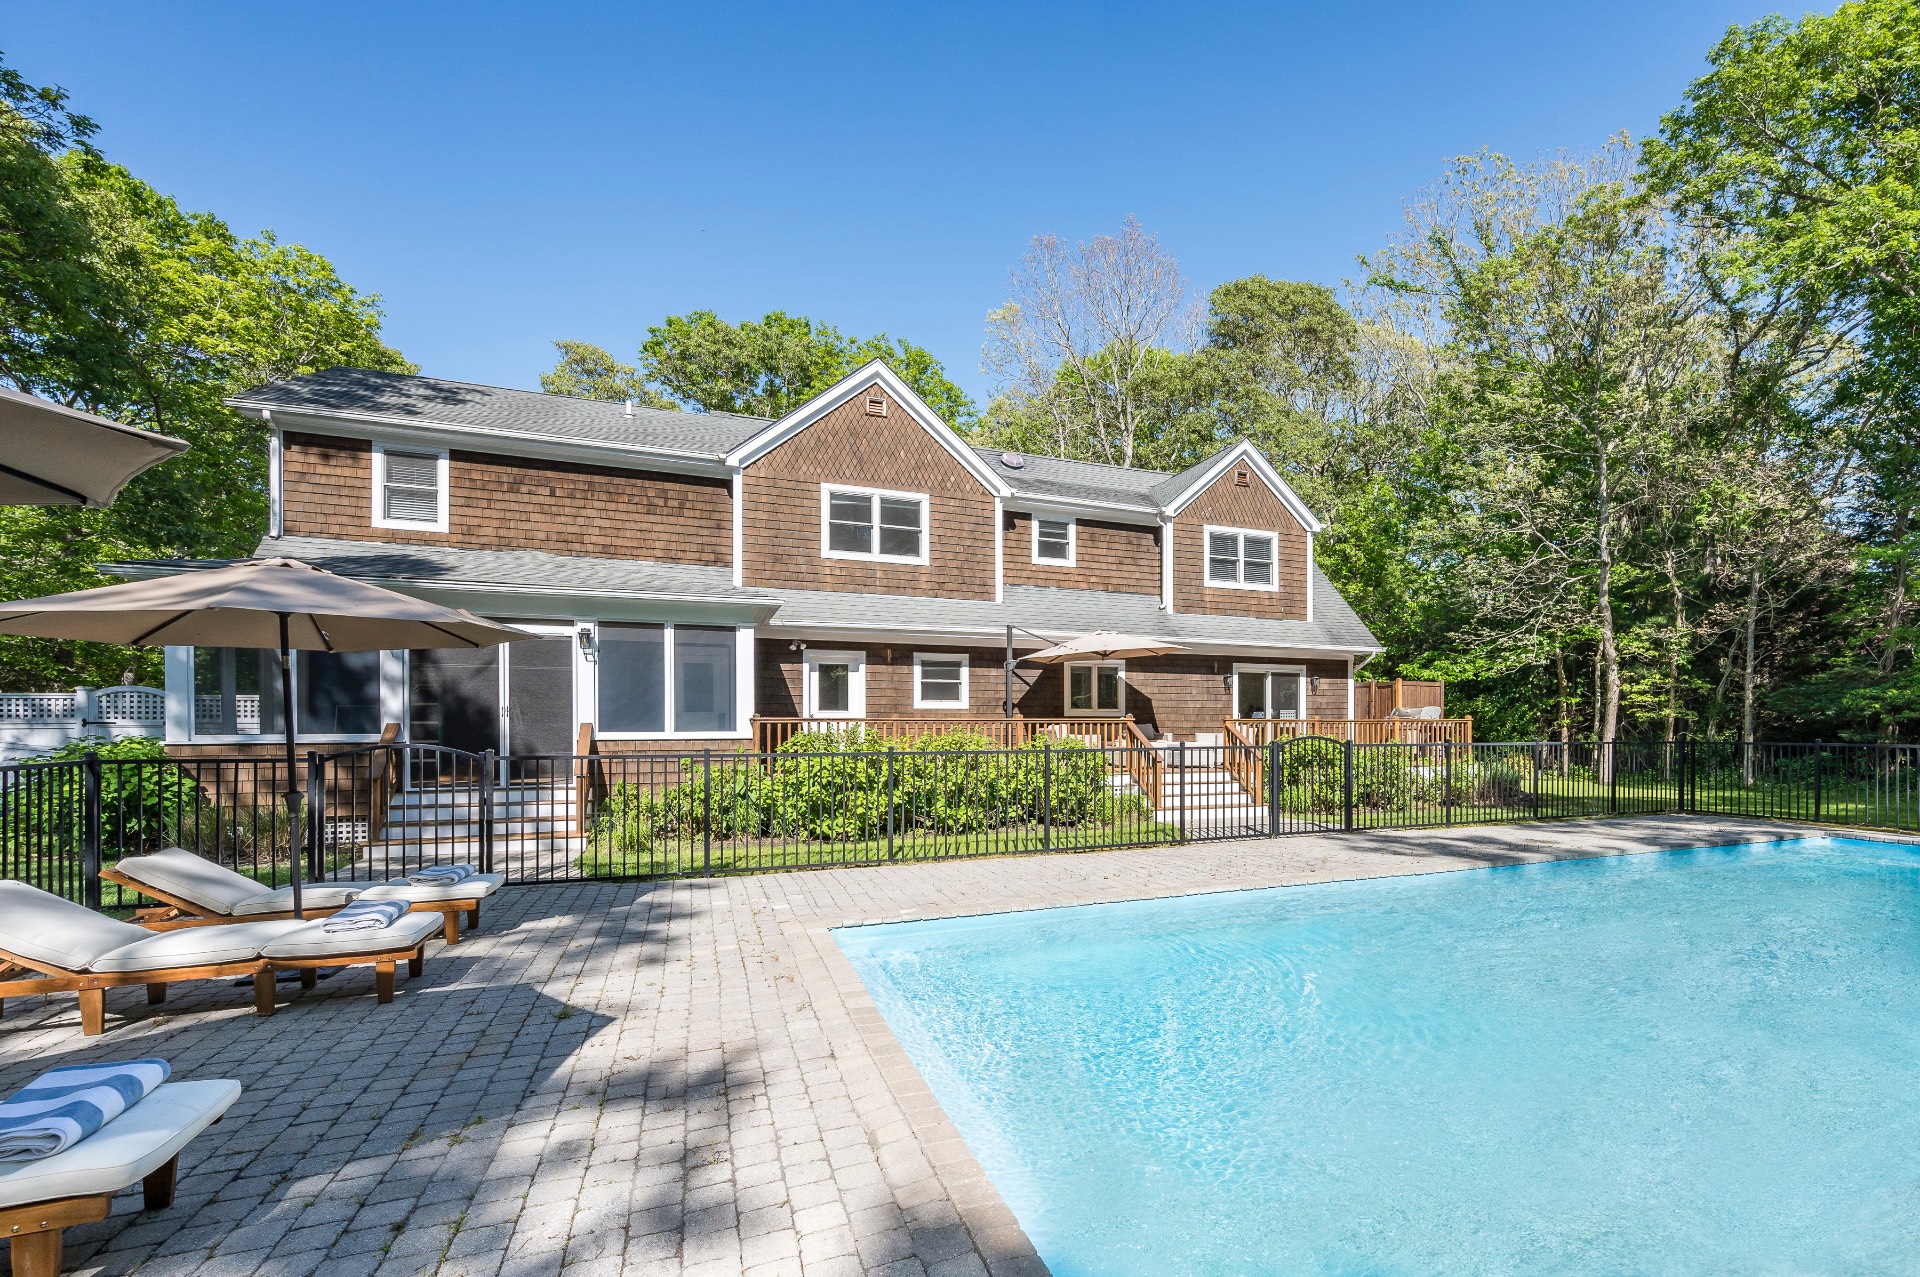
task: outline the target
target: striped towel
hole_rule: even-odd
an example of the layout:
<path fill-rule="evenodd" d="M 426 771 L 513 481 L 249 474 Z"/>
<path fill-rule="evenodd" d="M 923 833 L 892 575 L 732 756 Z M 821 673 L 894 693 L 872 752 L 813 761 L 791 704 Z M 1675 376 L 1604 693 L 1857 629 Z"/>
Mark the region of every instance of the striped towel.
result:
<path fill-rule="evenodd" d="M 475 875 L 476 870 L 473 865 L 464 863 L 450 865 L 421 867 L 408 875 L 408 882 L 423 885 L 452 885 Z"/>
<path fill-rule="evenodd" d="M 410 909 L 406 901 L 370 900 L 361 899 L 349 904 L 325 920 L 323 930 L 327 932 L 346 932 L 380 930 L 390 926 Z"/>
<path fill-rule="evenodd" d="M 22 1090 L 0 1103 L 0 1161 L 32 1160 L 52 1156 L 87 1138 L 147 1095 L 170 1075 L 170 1067 L 165 1060 L 149 1058 L 104 1065 L 60 1067 L 48 1070 Z"/>

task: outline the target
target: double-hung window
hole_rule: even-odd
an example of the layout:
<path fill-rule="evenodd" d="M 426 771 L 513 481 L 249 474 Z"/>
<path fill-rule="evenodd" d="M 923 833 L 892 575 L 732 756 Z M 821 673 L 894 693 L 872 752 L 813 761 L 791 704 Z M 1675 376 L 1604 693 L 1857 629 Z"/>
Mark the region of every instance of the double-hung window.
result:
<path fill-rule="evenodd" d="M 446 532 L 448 523 L 448 454 L 408 450 L 375 444 L 373 455 L 373 527 Z"/>
<path fill-rule="evenodd" d="M 1070 518 L 1058 518 L 1035 516 L 1033 520 L 1033 536 L 1032 559 L 1034 563 L 1048 563 L 1063 566 L 1073 566 L 1075 561 L 1076 521 Z"/>
<path fill-rule="evenodd" d="M 1066 666 L 1066 713 L 1070 716 L 1120 715 L 1124 707 L 1124 663 L 1116 661 L 1072 662 Z"/>
<path fill-rule="evenodd" d="M 928 497 L 924 494 L 825 486 L 822 490 L 823 557 L 916 563 L 927 563 L 927 527 Z"/>
<path fill-rule="evenodd" d="M 1275 565 L 1277 537 L 1271 532 L 1212 527 L 1205 528 L 1206 549 L 1206 583 L 1211 586 L 1271 591 L 1277 589 Z"/>
<path fill-rule="evenodd" d="M 968 659 L 965 655 L 945 653 L 916 653 L 914 657 L 915 687 L 913 704 L 916 709 L 939 709 L 962 710 L 968 705 Z"/>

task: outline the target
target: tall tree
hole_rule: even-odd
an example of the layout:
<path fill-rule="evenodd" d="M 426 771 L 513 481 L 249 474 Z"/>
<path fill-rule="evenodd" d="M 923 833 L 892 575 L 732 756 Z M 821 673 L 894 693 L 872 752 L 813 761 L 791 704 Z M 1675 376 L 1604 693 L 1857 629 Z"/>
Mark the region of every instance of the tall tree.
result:
<path fill-rule="evenodd" d="M 623 363 L 599 346 L 577 340 L 560 340 L 553 343 L 560 356 L 554 368 L 540 377 L 541 388 L 545 393 L 612 402 L 632 401 L 649 407 L 670 408 L 676 405 L 649 387 L 634 365 Z"/>

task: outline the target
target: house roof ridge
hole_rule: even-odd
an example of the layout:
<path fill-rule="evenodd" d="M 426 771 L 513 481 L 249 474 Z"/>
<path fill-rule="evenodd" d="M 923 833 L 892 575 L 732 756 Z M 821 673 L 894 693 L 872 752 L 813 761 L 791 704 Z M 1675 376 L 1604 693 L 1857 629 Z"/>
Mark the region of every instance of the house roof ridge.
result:
<path fill-rule="evenodd" d="M 624 408 L 624 402 L 502 385 L 417 373 L 401 373 L 346 364 L 339 365 L 274 380 L 228 397 L 233 401 L 246 402 L 249 396 L 263 390 L 343 370 L 419 382 L 428 382 L 495 393 L 508 393 L 583 404 L 602 405 L 612 408 Z M 744 421 L 769 422 L 776 418 L 730 411 L 659 406 L 635 402 L 635 412 L 661 413 L 702 418 L 725 418 Z"/>
<path fill-rule="evenodd" d="M 1166 477 L 1173 473 L 1139 466 L 1125 466 L 1114 463 L 1075 458 L 1058 457 L 1048 453 L 1026 451 L 1015 448 L 980 444 L 969 441 L 969 446 L 978 453 L 996 455 L 1006 453 L 1012 453 L 1024 457 L 1037 458 L 1066 464 L 1095 467 L 1143 476 Z"/>

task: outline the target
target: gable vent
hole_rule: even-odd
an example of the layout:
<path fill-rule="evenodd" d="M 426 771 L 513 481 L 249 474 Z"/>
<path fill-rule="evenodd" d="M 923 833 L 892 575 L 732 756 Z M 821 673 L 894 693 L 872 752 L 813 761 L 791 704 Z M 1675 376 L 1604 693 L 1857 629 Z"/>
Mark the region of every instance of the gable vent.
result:
<path fill-rule="evenodd" d="M 1251 472 L 1243 467 L 1233 472 L 1233 482 L 1236 487 L 1251 487 Z"/>
<path fill-rule="evenodd" d="M 875 417 L 886 417 L 888 413 L 888 407 L 886 399 L 879 395 L 868 395 L 865 400 L 865 415 Z"/>

